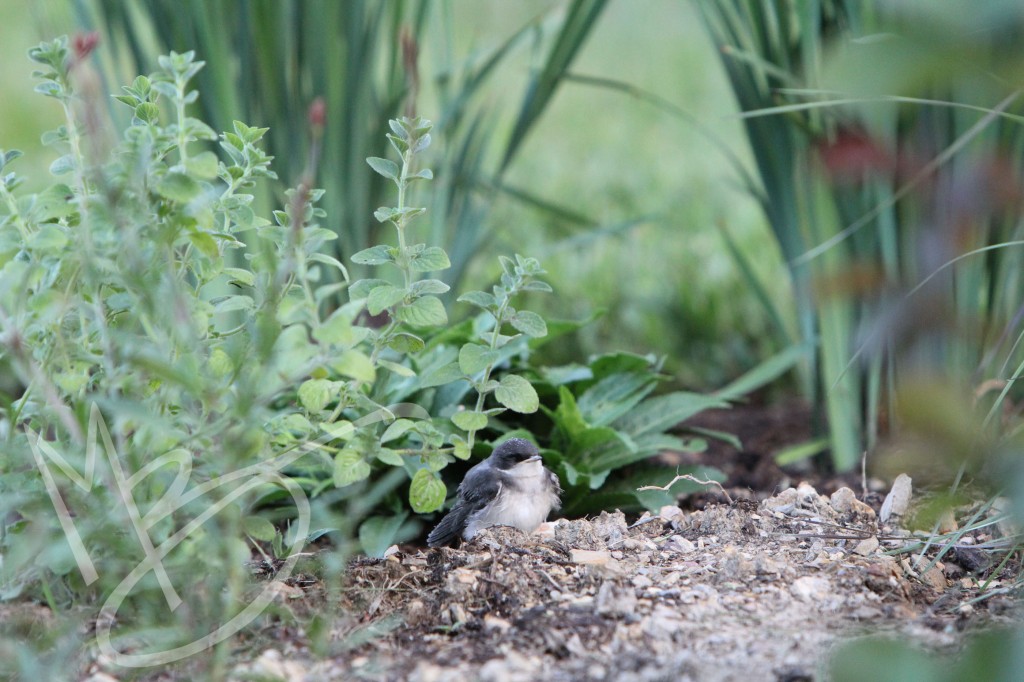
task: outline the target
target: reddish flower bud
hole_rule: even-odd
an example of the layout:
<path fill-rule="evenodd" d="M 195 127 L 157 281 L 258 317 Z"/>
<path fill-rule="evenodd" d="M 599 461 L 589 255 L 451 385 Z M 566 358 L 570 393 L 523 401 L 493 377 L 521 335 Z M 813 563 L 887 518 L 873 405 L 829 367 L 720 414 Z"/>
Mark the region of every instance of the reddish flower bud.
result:
<path fill-rule="evenodd" d="M 325 125 L 326 115 L 326 105 L 323 97 L 317 97 L 310 106 L 308 112 L 308 119 L 311 126 L 315 128 L 321 128 Z"/>
<path fill-rule="evenodd" d="M 93 31 L 86 33 L 79 33 L 75 34 L 72 40 L 72 46 L 75 62 L 80 62 L 86 59 L 92 52 L 100 41 L 100 35 L 98 31 Z"/>
<path fill-rule="evenodd" d="M 841 182 L 856 181 L 861 179 L 867 171 L 889 171 L 895 167 L 893 156 L 875 140 L 860 130 L 847 128 L 839 131 L 834 140 L 819 147 L 819 151 L 826 170 L 833 179 Z"/>

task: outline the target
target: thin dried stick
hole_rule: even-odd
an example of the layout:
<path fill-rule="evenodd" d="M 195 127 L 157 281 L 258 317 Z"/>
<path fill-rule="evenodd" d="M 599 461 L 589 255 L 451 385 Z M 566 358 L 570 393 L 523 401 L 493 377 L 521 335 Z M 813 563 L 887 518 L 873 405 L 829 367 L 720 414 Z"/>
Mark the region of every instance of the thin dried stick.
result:
<path fill-rule="evenodd" d="M 639 491 L 653 490 L 668 491 L 676 483 L 681 480 L 687 480 L 702 485 L 712 485 L 717 486 L 724 496 L 729 504 L 733 504 L 733 500 L 721 484 L 716 481 L 708 480 L 703 481 L 691 475 L 687 474 L 685 475 L 676 475 L 674 479 L 668 484 L 664 486 L 644 486 L 637 489 Z"/>

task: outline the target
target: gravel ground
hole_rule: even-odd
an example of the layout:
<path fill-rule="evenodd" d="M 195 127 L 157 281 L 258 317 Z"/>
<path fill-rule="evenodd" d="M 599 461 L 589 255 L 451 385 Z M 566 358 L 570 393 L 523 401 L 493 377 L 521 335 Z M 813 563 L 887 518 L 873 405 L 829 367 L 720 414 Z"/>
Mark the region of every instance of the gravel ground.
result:
<path fill-rule="evenodd" d="M 331 622 L 326 638 L 337 646 L 311 647 L 306 629 L 325 593 L 312 587 L 282 586 L 282 602 L 292 615 L 265 623 L 260 638 L 248 642 L 249 659 L 233 667 L 232 679 L 469 681 L 474 680 L 808 680 L 822 677 L 829 652 L 840 640 L 861 634 L 891 632 L 941 651 L 955 651 L 968 631 L 1017 619 L 1016 603 L 1006 596 L 968 604 L 979 592 L 979 555 L 968 551 L 951 552 L 929 569 L 912 555 L 885 553 L 909 540 L 894 514 L 887 525 L 847 488 L 826 497 L 803 484 L 759 503 L 743 501 L 687 513 L 673 506 L 629 524 L 620 512 L 586 520 L 557 520 L 529 537 L 512 529 L 494 529 L 456 549 L 402 551 L 395 547 L 385 560 L 363 560 L 352 565 L 341 617 Z M 988 588 L 1010 583 L 1019 567 L 1006 563 Z M 970 535 L 964 542 L 988 539 Z"/>

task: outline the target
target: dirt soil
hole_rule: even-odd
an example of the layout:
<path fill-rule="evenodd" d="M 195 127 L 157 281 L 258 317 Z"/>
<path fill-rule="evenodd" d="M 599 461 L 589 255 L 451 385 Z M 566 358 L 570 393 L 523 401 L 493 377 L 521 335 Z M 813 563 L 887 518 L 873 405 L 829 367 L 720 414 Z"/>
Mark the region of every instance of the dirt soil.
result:
<path fill-rule="evenodd" d="M 230 680 L 410 680 L 418 682 L 574 680 L 822 680 L 831 650 L 854 635 L 889 633 L 942 653 L 956 652 L 971 631 L 1021 620 L 1016 593 L 1021 568 L 1015 557 L 978 548 L 1011 530 L 995 524 L 963 536 L 956 547 L 937 558 L 935 546 L 924 555 L 895 551 L 919 539 L 904 529 L 908 489 L 883 524 L 878 516 L 890 484 L 860 477 L 815 476 L 811 468 L 779 468 L 772 457 L 783 446 L 808 439 L 808 412 L 793 404 L 774 409 L 755 408 L 703 413 L 694 425 L 739 434 L 743 449 L 713 441 L 708 453 L 662 456 L 667 464 L 713 464 L 729 474 L 723 491 L 713 489 L 639 518 L 605 513 L 596 518 L 554 521 L 528 536 L 512 529 L 495 528 L 456 548 L 392 547 L 384 559 L 357 559 L 349 565 L 340 591 L 329 588 L 318 573 L 326 563 L 313 556 L 306 570 L 277 585 L 278 599 L 259 621 L 235 638 L 228 671 Z M 166 669 L 128 672 L 93 658 L 81 678 L 94 682 L 115 682 L 128 679 L 167 682 L 208 678 L 206 663 L 191 659 Z M 273 580 L 273 565 L 255 571 L 259 580 Z"/>
<path fill-rule="evenodd" d="M 456 549 L 398 551 L 381 560 L 363 560 L 353 565 L 343 600 L 362 625 L 336 622 L 329 638 L 345 650 L 318 656 L 311 653 L 307 634 L 282 621 L 263 630 L 265 648 L 234 668 L 232 679 L 465 681 L 472 680 L 808 680 L 821 678 L 828 652 L 842 638 L 864 633 L 891 632 L 941 650 L 955 650 L 968 630 L 1017 619 L 1015 602 L 1004 595 L 972 603 L 990 566 L 969 550 L 947 554 L 944 562 L 916 561 L 913 555 L 887 555 L 886 550 L 908 543 L 906 530 L 879 522 L 876 512 L 846 488 L 827 498 L 805 483 L 757 504 L 745 501 L 688 512 L 672 506 L 628 524 L 621 512 L 586 520 L 558 520 L 530 537 L 512 529 L 497 528 Z M 318 589 L 282 586 L 282 598 L 297 614 L 323 595 Z M 1011 578 L 1018 567 L 1005 564 L 989 588 Z M 372 632 L 374 623 L 386 632 L 352 645 L 352 634 Z M 987 540 L 975 535 L 961 544 Z"/>

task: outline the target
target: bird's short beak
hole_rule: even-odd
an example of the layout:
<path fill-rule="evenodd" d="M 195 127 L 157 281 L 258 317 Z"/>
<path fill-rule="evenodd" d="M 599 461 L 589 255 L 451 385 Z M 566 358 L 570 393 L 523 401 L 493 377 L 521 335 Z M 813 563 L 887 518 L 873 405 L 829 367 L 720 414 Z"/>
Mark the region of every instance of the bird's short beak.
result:
<path fill-rule="evenodd" d="M 542 460 L 542 458 L 539 454 L 530 457 L 525 460 L 523 460 L 523 463 L 527 463 Z"/>

